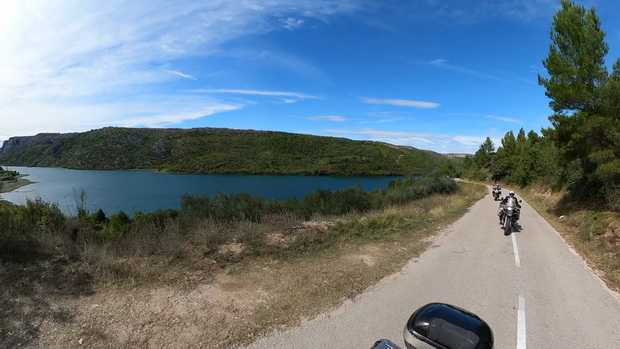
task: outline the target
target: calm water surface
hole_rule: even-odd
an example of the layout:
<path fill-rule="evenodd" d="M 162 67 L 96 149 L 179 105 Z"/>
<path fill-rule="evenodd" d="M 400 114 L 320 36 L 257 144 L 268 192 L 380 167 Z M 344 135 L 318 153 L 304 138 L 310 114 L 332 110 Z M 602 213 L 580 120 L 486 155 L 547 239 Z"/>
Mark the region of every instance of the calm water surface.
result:
<path fill-rule="evenodd" d="M 385 189 L 390 181 L 398 177 L 343 177 L 321 176 L 280 176 L 258 175 L 185 175 L 157 173 L 149 171 L 117 171 L 75 170 L 56 168 L 41 168 L 2 166 L 5 169 L 18 171 L 22 174 L 29 174 L 26 178 L 35 183 L 19 188 L 12 192 L 1 194 L 2 199 L 18 204 L 24 204 L 27 198 L 33 199 L 39 197 L 48 202 L 56 202 L 65 213 L 75 214 L 79 195 L 82 190 L 86 193 L 86 209 L 93 213 L 100 208 L 108 214 L 124 211 L 131 215 L 136 211 L 150 212 L 166 208 L 178 209 L 180 205 L 180 197 L 184 194 L 205 194 L 210 197 L 219 192 L 225 193 L 246 192 L 269 199 L 286 199 L 294 197 L 300 199 L 308 193 L 318 189 L 329 189 L 334 190 L 351 187 L 359 184 L 366 192 L 376 188 Z"/>

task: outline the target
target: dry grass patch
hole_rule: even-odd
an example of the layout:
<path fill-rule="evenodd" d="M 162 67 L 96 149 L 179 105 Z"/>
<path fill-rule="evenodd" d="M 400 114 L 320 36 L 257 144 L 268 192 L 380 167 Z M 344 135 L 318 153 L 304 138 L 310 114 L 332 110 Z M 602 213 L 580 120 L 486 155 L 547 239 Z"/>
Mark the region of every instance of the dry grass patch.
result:
<path fill-rule="evenodd" d="M 465 186 L 460 193 L 447 197 L 438 196 L 420 200 L 410 204 L 391 207 L 364 217 L 352 218 L 347 222 L 338 222 L 332 229 L 348 235 L 351 230 L 361 232 L 361 235 L 349 235 L 352 241 L 339 244 L 337 248 L 305 255 L 279 262 L 264 262 L 260 264 L 247 264 L 237 268 L 244 270 L 244 274 L 256 276 L 256 281 L 260 289 L 265 291 L 271 296 L 256 308 L 251 321 L 243 327 L 232 328 L 228 338 L 219 343 L 224 346 L 250 342 L 274 329 L 280 329 L 299 324 L 305 319 L 310 319 L 321 313 L 339 305 L 345 300 L 354 298 L 384 277 L 400 270 L 410 259 L 418 256 L 430 246 L 439 228 L 451 223 L 464 214 L 468 207 L 486 194 L 486 189 L 478 186 Z M 384 229 L 382 239 L 378 239 L 374 228 L 379 223 Z M 431 213 L 438 205 L 443 207 L 442 219 L 437 220 L 437 213 Z"/>
<path fill-rule="evenodd" d="M 57 323 L 49 320 L 42 323 L 41 330 L 45 335 L 41 337 L 40 345 L 46 348 L 122 348 L 139 347 L 158 348 L 215 348 L 226 338 L 231 327 L 244 327 L 249 325 L 254 309 L 268 300 L 268 294 L 259 288 L 253 279 L 241 279 L 221 273 L 212 283 L 202 285 L 190 290 L 167 286 L 150 289 L 145 287 L 127 290 L 123 288 L 110 288 L 98 291 L 95 296 L 81 299 L 76 302 L 67 302 L 59 301 L 57 307 L 73 310 L 73 321 L 66 323 Z"/>

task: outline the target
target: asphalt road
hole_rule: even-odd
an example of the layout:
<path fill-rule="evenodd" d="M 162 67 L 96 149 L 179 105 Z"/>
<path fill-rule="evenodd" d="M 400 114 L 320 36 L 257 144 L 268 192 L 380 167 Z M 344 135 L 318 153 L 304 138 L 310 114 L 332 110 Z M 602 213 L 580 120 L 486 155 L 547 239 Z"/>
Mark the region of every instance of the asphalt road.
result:
<path fill-rule="evenodd" d="M 589 348 L 620 348 L 620 297 L 609 290 L 547 222 L 524 201 L 519 227 L 511 236 L 504 236 L 496 216 L 498 204 L 488 195 L 473 206 L 467 214 L 440 235 L 435 245 L 418 259 L 410 262 L 401 272 L 386 278 L 353 301 L 300 326 L 283 332 L 277 332 L 252 344 L 249 348 L 370 348 L 378 338 L 389 338 L 404 347 L 402 333 L 405 323 L 413 311 L 424 304 L 438 301 L 456 305 L 478 314 L 493 328 L 496 348 L 538 348 L 542 349 Z"/>

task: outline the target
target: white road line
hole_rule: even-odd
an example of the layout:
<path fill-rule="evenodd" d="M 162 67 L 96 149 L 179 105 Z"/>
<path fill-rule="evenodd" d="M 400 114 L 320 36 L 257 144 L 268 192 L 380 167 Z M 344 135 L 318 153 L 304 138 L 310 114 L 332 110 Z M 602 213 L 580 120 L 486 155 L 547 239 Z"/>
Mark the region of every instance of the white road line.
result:
<path fill-rule="evenodd" d="M 517 349 L 526 349 L 526 329 L 525 306 L 525 301 L 523 297 L 519 296 L 518 324 L 517 345 Z"/>
<path fill-rule="evenodd" d="M 520 267 L 520 259 L 517 244 L 514 232 L 513 234 L 511 234 L 512 239 L 515 262 L 517 267 Z"/>

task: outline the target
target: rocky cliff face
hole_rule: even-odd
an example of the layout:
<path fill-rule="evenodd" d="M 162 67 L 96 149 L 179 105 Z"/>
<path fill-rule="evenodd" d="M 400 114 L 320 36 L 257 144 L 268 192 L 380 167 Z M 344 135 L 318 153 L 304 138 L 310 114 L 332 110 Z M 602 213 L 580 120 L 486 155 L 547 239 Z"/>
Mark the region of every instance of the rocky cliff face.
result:
<path fill-rule="evenodd" d="M 30 141 L 32 137 L 12 137 L 8 140 L 4 141 L 2 146 L 0 149 L 0 156 L 2 155 L 6 155 L 12 152 L 19 147 L 23 145 L 27 145 L 29 141 Z"/>
<path fill-rule="evenodd" d="M 75 137 L 76 133 L 61 134 L 55 133 L 43 133 L 33 136 L 26 136 L 12 137 L 5 141 L 0 149 L 0 160 L 6 161 L 25 150 L 29 150 L 33 144 L 38 144 L 37 150 L 38 148 L 41 152 L 44 148 L 47 155 L 46 157 L 53 156 L 59 149 L 62 142 L 70 138 Z M 35 164 L 27 164 L 31 166 Z"/>
<path fill-rule="evenodd" d="M 12 137 L 5 141 L 0 149 L 0 155 L 7 155 L 22 147 L 28 146 L 31 142 L 38 142 L 42 144 L 46 144 L 52 146 L 60 141 L 69 137 L 74 134 L 43 133 L 42 133 L 34 136 L 26 136 Z"/>

